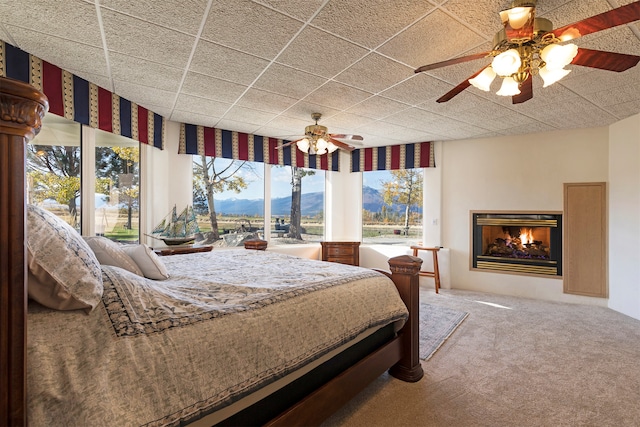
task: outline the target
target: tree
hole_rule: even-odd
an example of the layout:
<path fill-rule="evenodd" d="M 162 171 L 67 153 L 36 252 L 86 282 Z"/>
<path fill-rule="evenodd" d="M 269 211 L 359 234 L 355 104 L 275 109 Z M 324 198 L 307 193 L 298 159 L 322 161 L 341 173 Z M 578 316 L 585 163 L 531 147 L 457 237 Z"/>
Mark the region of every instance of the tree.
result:
<path fill-rule="evenodd" d="M 414 206 L 420 206 L 423 198 L 422 171 L 419 169 L 407 169 L 403 170 L 390 171 L 391 176 L 391 180 L 382 183 L 383 195 L 384 202 L 390 206 L 397 204 L 405 206 L 404 234 L 408 236 L 409 226 L 410 209 Z"/>
<path fill-rule="evenodd" d="M 291 166 L 291 177 L 292 192 L 291 201 L 290 224 L 288 237 L 293 238 L 298 240 L 302 240 L 301 215 L 302 178 L 306 176 L 314 175 L 316 171 Z"/>
<path fill-rule="evenodd" d="M 200 155 L 199 161 L 196 161 L 194 156 L 193 166 L 194 178 L 194 199 L 202 198 L 203 193 L 206 198 L 212 235 L 213 240 L 219 240 L 220 238 L 214 201 L 214 194 L 225 191 L 233 191 L 238 194 L 249 186 L 243 176 L 237 173 L 242 169 L 248 169 L 253 171 L 253 167 L 248 163 L 244 161 L 240 161 L 220 159 Z"/>
<path fill-rule="evenodd" d="M 136 179 L 138 173 L 134 173 L 139 161 L 139 147 L 122 147 L 116 146 L 111 148 L 121 162 L 118 169 L 122 172 L 118 176 L 118 185 L 117 185 L 120 202 L 124 201 L 127 206 L 127 222 L 125 228 L 131 230 L 132 228 L 132 214 L 134 207 L 137 203 L 139 195 L 139 186 Z"/>

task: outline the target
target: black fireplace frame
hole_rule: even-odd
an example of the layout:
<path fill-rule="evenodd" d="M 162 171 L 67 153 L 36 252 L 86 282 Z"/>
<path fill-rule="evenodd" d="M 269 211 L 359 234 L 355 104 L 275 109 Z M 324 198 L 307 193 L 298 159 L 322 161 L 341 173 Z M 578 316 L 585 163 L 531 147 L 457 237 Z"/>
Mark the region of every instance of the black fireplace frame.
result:
<path fill-rule="evenodd" d="M 562 212 L 556 211 L 471 211 L 471 249 L 470 253 L 472 270 L 488 271 L 511 274 L 518 274 L 542 276 L 557 278 L 562 278 L 562 256 L 563 252 L 562 243 L 563 232 L 562 227 Z M 521 259 L 483 255 L 483 246 L 482 229 L 483 225 L 500 225 L 534 227 L 550 227 L 550 237 L 551 259 L 547 260 Z"/>

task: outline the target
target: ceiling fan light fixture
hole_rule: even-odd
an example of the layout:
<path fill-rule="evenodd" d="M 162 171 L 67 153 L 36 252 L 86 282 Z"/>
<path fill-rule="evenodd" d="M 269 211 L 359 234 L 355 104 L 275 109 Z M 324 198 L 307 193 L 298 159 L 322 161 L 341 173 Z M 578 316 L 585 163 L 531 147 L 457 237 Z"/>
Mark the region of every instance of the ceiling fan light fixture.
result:
<path fill-rule="evenodd" d="M 492 62 L 491 66 L 494 72 L 498 75 L 504 77 L 510 76 L 518 71 L 522 63 L 519 52 L 515 49 L 510 49 L 506 51 L 501 53 L 494 58 Z"/>
<path fill-rule="evenodd" d="M 499 13 L 504 25 L 508 24 L 512 28 L 517 30 L 523 28 L 533 17 L 533 7 L 514 7 Z"/>
<path fill-rule="evenodd" d="M 563 68 L 557 69 L 548 69 L 547 67 L 543 67 L 539 69 L 539 74 L 541 78 L 542 78 L 544 82 L 543 87 L 547 87 L 552 84 L 560 80 L 564 77 L 571 72 L 571 70 L 567 70 Z"/>
<path fill-rule="evenodd" d="M 304 152 L 308 152 L 310 147 L 310 142 L 308 138 L 304 138 L 300 140 L 296 142 L 296 144 L 299 150 Z"/>
<path fill-rule="evenodd" d="M 565 45 L 555 44 L 551 44 L 545 47 L 540 53 L 540 57 L 546 64 L 546 68 L 549 70 L 558 70 L 563 68 L 567 65 L 571 63 L 577 54 L 578 50 L 577 45 L 571 43 Z"/>
<path fill-rule="evenodd" d="M 486 91 L 490 91 L 490 86 L 496 76 L 496 74 L 491 66 L 487 66 L 480 74 L 478 74 L 475 78 L 469 79 L 469 83 L 475 87 L 481 90 Z"/>
<path fill-rule="evenodd" d="M 331 153 L 335 152 L 338 148 L 336 145 L 330 142 L 329 142 L 327 146 L 327 150 L 330 154 Z"/>
<path fill-rule="evenodd" d="M 500 90 L 495 94 L 502 96 L 513 96 L 521 93 L 518 83 L 511 77 L 505 77 L 502 84 Z"/>

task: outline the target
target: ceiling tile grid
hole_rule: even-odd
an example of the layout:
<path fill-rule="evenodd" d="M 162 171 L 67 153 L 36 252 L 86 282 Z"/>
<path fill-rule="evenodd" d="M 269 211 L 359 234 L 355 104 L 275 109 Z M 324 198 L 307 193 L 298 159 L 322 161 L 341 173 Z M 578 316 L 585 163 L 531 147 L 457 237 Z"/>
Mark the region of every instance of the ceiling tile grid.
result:
<path fill-rule="evenodd" d="M 515 106 L 509 98 L 497 96 L 498 80 L 487 93 L 471 87 L 444 104 L 436 100 L 491 62 L 489 57 L 415 74 L 414 69 L 422 65 L 491 50 L 493 36 L 501 25 L 498 12 L 509 7 L 509 0 L 169 0 L 160 2 L 153 0 L 69 0 L 47 1 L 15 0 L 0 2 L 0 35 L 1 39 L 172 120 L 276 137 L 298 137 L 310 123 L 312 112 L 323 113 L 320 123 L 335 133 L 356 133 L 365 136 L 364 146 L 419 142 L 429 140 L 467 139 L 606 125 L 640 112 L 640 65 L 621 73 L 570 65 L 571 74 L 550 87 L 543 88 L 539 77 L 534 77 L 533 99 Z M 629 0 L 537 0 L 536 15 L 551 20 L 555 28 L 634 2 Z M 640 23 L 636 22 L 575 39 L 579 47 L 640 56 Z"/>

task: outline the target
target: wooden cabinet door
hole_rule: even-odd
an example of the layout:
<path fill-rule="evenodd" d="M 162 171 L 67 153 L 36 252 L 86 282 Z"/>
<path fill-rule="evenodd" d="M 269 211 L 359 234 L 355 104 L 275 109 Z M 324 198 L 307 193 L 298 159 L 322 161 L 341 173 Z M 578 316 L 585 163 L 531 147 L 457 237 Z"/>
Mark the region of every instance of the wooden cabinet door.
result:
<path fill-rule="evenodd" d="M 565 293 L 597 297 L 608 297 L 607 276 L 607 229 L 606 206 L 606 183 L 564 183 L 564 229 L 563 284 Z"/>

